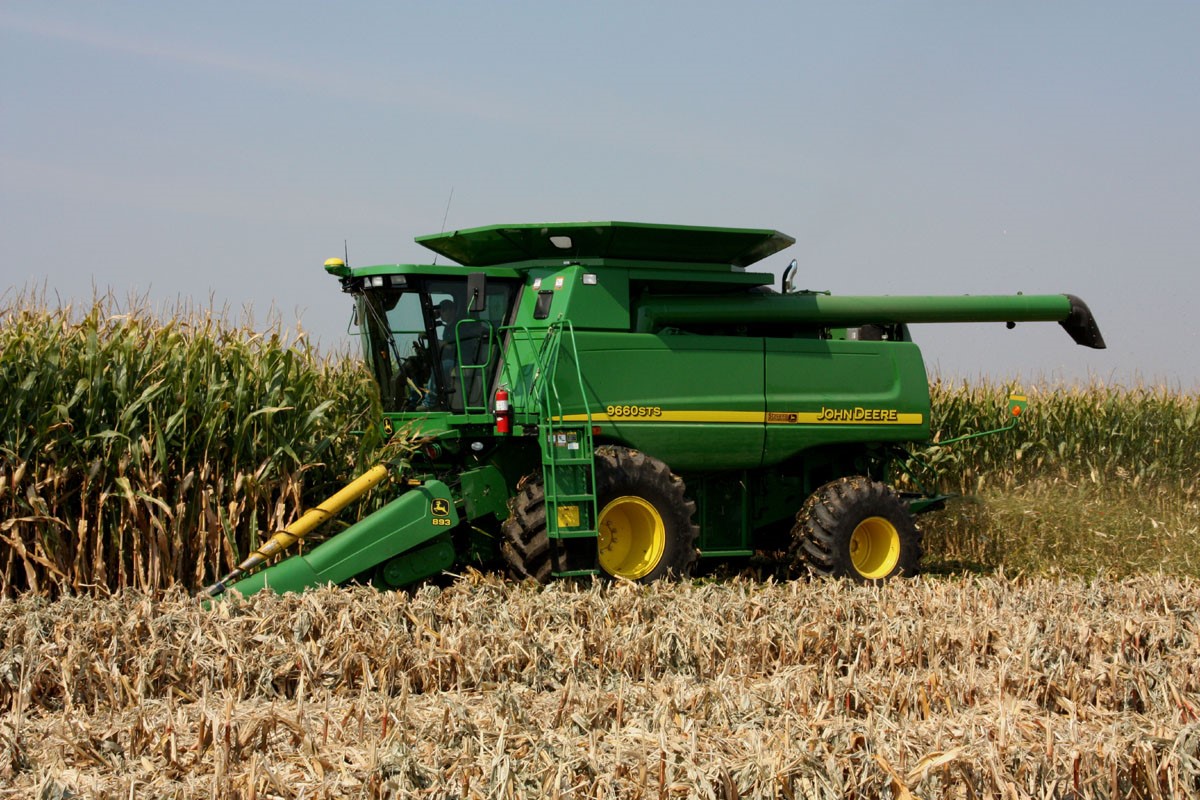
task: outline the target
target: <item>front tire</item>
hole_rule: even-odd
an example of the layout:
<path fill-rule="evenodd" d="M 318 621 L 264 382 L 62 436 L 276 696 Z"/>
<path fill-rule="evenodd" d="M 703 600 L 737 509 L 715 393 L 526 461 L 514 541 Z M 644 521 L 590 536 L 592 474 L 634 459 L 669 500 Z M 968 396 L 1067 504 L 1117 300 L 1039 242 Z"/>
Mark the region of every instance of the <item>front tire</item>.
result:
<path fill-rule="evenodd" d="M 826 576 L 846 576 L 861 582 L 877 583 L 897 575 L 912 576 L 918 572 L 922 554 L 921 535 L 912 516 L 891 487 L 861 475 L 837 480 L 820 487 L 805 503 L 792 530 L 793 558 L 796 567 Z"/>
<path fill-rule="evenodd" d="M 517 493 L 509 502 L 509 516 L 502 525 L 501 553 L 512 576 L 521 579 L 530 578 L 542 584 L 548 583 L 553 577 L 553 573 L 571 571 L 574 567 L 567 562 L 567 549 L 551 542 L 548 535 L 544 486 L 540 474 L 530 474 L 521 479 L 517 486 Z"/>
<path fill-rule="evenodd" d="M 502 526 L 501 551 L 511 574 L 519 578 L 530 578 L 546 584 L 556 572 L 567 572 L 596 566 L 611 577 L 647 583 L 670 575 L 689 576 L 698 556 L 695 545 L 700 529 L 691 521 L 696 505 L 686 497 L 685 483 L 661 461 L 629 448 L 602 445 L 595 452 L 596 492 L 598 519 L 597 549 L 591 562 L 584 565 L 579 548 L 551 541 L 547 532 L 545 491 L 540 475 L 527 476 L 518 484 L 517 493 L 510 502 L 510 515 Z"/>
<path fill-rule="evenodd" d="M 682 577 L 689 576 L 698 556 L 695 545 L 700 530 L 692 521 L 696 503 L 686 498 L 686 484 L 661 461 L 631 448 L 601 445 L 596 451 L 596 469 L 598 520 L 598 556 L 601 569 L 608 575 L 629 580 L 648 582 L 671 575 Z"/>

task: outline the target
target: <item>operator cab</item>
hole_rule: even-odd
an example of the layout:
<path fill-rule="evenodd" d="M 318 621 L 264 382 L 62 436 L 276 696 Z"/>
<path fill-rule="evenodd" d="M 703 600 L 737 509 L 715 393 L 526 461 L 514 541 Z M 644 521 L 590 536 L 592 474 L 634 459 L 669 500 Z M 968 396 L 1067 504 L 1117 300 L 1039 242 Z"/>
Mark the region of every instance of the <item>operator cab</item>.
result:
<path fill-rule="evenodd" d="M 367 276 L 346 289 L 354 295 L 366 361 L 377 381 L 384 412 L 443 412 L 457 413 L 484 408 L 499 362 L 502 330 L 510 321 L 518 284 L 505 280 L 482 280 L 480 274 L 453 275 L 390 274 Z"/>

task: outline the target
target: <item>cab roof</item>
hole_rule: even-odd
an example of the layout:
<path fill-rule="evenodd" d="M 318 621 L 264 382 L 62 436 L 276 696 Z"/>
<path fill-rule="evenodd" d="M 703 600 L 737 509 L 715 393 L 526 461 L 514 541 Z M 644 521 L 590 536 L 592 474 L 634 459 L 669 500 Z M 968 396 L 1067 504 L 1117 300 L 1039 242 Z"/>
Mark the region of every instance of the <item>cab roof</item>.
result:
<path fill-rule="evenodd" d="M 794 244 L 795 239 L 776 230 L 705 227 L 610 221 L 598 222 L 516 224 L 488 226 L 416 237 L 417 243 L 464 266 L 484 267 L 547 259 L 598 259 L 647 262 L 647 266 L 671 264 L 701 264 L 743 268 Z"/>

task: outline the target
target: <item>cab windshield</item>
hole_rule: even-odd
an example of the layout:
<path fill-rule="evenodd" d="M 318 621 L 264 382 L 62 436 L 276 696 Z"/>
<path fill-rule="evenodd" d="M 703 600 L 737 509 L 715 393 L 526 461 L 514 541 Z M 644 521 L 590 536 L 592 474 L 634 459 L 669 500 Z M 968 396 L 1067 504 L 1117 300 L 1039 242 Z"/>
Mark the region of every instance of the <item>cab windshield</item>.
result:
<path fill-rule="evenodd" d="M 358 301 L 365 357 L 378 382 L 384 411 L 402 412 L 486 410 L 486 402 L 499 360 L 501 329 L 510 314 L 514 292 L 513 284 L 494 279 L 487 282 L 485 309 L 470 313 L 467 278 L 423 278 L 416 276 L 384 276 L 382 281 L 368 280 Z"/>

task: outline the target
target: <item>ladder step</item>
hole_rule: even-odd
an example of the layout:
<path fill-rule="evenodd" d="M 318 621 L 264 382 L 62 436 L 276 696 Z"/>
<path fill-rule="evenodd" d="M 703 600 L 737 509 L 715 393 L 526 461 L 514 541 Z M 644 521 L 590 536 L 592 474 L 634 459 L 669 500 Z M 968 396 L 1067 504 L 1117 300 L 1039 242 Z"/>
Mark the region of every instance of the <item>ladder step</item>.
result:
<path fill-rule="evenodd" d="M 554 539 L 569 539 L 598 538 L 598 532 L 594 529 L 564 529 L 560 527 L 556 533 L 550 534 L 549 538 Z"/>
<path fill-rule="evenodd" d="M 560 355 L 567 352 L 575 366 L 573 383 L 577 383 L 580 397 L 587 397 L 587 391 L 578 368 L 578 355 L 575 351 L 574 332 L 569 322 L 565 320 L 549 327 L 538 354 L 534 380 L 537 386 L 539 440 L 545 492 L 548 533 L 552 539 L 597 539 L 597 509 L 595 478 L 594 444 L 591 419 L 565 421 L 566 412 L 560 400 L 556 386 Z M 595 569 L 555 573 L 562 576 L 597 574 Z"/>
<path fill-rule="evenodd" d="M 576 457 L 566 458 L 556 458 L 551 461 L 556 466 L 579 466 L 591 464 L 593 460 L 590 458 L 580 458 Z"/>
<path fill-rule="evenodd" d="M 558 533 L 551 535 L 551 539 L 599 539 L 600 535 L 598 531 L 588 529 L 572 530 L 565 530 L 559 527 Z"/>

